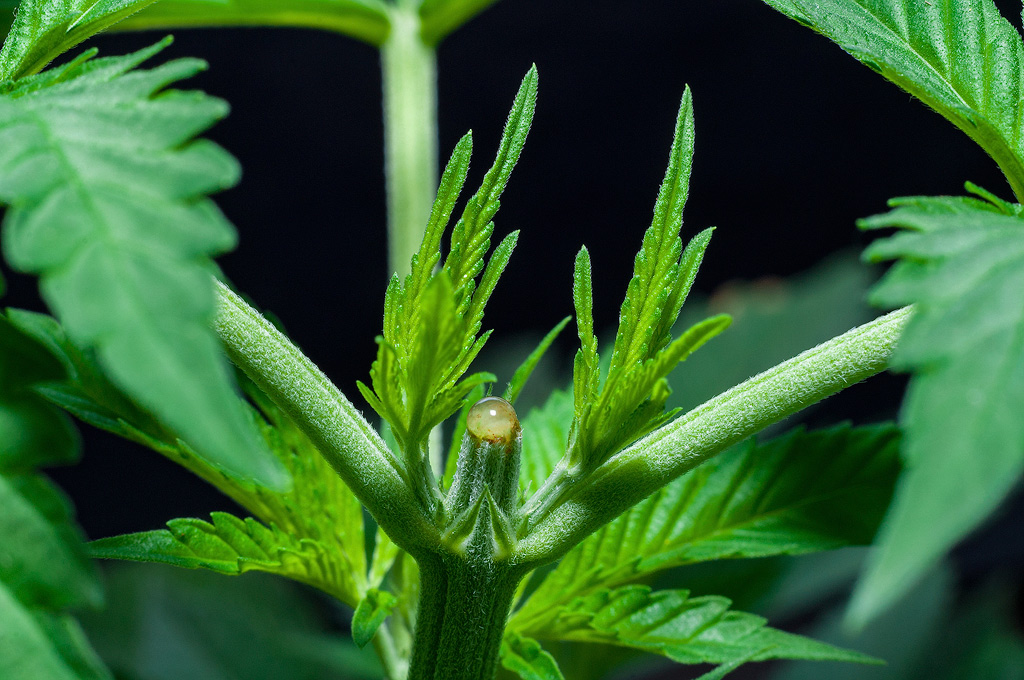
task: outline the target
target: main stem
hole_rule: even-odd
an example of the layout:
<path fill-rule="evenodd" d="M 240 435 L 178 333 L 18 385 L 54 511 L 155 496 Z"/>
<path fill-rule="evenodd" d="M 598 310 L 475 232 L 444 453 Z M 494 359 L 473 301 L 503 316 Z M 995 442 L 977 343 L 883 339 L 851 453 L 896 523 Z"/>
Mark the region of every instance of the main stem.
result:
<path fill-rule="evenodd" d="M 429 215 L 437 185 L 437 127 L 436 58 L 434 49 L 423 42 L 420 32 L 421 25 L 417 9 L 405 6 L 393 6 L 390 13 L 391 31 L 381 48 L 388 234 L 389 270 L 403 276 L 410 271 L 410 258 L 418 250 Z"/>
<path fill-rule="evenodd" d="M 500 562 L 457 555 L 433 555 L 417 559 L 420 570 L 420 595 L 413 652 L 408 680 L 492 680 L 496 672 L 501 641 L 516 588 L 522 575 L 521 571 Z"/>

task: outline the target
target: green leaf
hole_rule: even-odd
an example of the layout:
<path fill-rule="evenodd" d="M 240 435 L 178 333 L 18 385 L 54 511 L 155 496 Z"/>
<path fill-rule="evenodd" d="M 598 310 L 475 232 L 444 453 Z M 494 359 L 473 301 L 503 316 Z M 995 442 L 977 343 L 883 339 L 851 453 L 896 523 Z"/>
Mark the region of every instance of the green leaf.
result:
<path fill-rule="evenodd" d="M 4 443 L 0 451 L 0 473 L 17 470 L 25 471 L 41 465 L 74 462 L 79 456 L 79 444 L 77 433 L 68 419 L 38 396 L 33 389 L 41 382 L 57 379 L 63 376 L 63 370 L 44 348 L 16 329 L 5 316 L 0 315 L 0 442 Z"/>
<path fill-rule="evenodd" d="M 557 324 L 540 342 L 527 358 L 515 371 L 503 395 L 505 399 L 514 404 L 532 373 L 549 348 L 572 318 L 567 316 Z"/>
<path fill-rule="evenodd" d="M 104 570 L 110 593 L 104 610 L 82 616 L 85 631 L 118 677 L 133 680 L 217 680 L 324 680 L 336 678 L 378 680 L 385 676 L 371 649 L 358 650 L 347 636 L 338 635 L 332 613 L 306 591 L 273 576 L 256 573 L 235 580 L 207 572 L 179 570 L 158 565 L 115 564 Z"/>
<path fill-rule="evenodd" d="M 19 270 L 40 274 L 43 294 L 76 345 L 94 348 L 105 373 L 137 402 L 156 415 L 203 456 L 222 469 L 279 487 L 285 482 L 279 468 L 262 447 L 236 397 L 221 347 L 208 324 L 214 313 L 214 293 L 208 257 L 234 245 L 234 231 L 204 194 L 233 185 L 238 178 L 237 164 L 226 152 L 209 142 L 191 139 L 226 113 L 225 103 L 198 93 L 163 91 L 169 83 L 194 74 L 205 66 L 197 60 L 177 60 L 147 71 L 132 69 L 168 45 L 165 41 L 130 56 L 98 60 L 81 59 L 64 67 L 13 83 L 0 99 L 0 199 L 9 206 L 4 224 L 4 250 L 9 262 Z"/>
<path fill-rule="evenodd" d="M 1018 199 L 1024 198 L 1024 131 L 1019 121 L 1024 51 L 1019 33 L 1000 14 L 992 0 L 932 0 L 928 2 L 907 2 L 903 0 L 828 0 L 813 3 L 802 0 L 764 0 L 770 6 L 834 40 L 841 48 L 938 112 L 978 143 L 1000 166 Z"/>
<path fill-rule="evenodd" d="M 320 29 L 338 32 L 377 46 L 383 43 L 390 29 L 386 3 L 376 0 L 161 0 L 118 25 L 116 30 L 147 30 L 186 27 L 237 26 L 291 26 Z"/>
<path fill-rule="evenodd" d="M 652 224 L 645 233 L 622 307 L 607 377 L 599 386 L 598 353 L 593 330 L 590 259 L 585 248 L 577 255 L 574 283 L 574 296 L 581 347 L 574 364 L 575 413 L 566 466 L 589 473 L 623 447 L 670 420 L 676 413 L 663 413 L 670 393 L 665 377 L 692 352 L 728 326 L 730 320 L 725 314 L 697 323 L 674 342 L 670 333 L 690 290 L 711 235 L 711 228 L 696 235 L 683 250 L 680 238 L 682 215 L 688 192 L 694 140 L 694 123 L 691 92 L 687 87 L 680 104 L 668 166 L 656 202 Z"/>
<path fill-rule="evenodd" d="M 568 425 L 571 421 L 574 413 L 573 395 L 570 391 L 554 390 L 542 407 L 531 409 L 522 420 L 522 433 L 523 441 L 520 478 L 520 490 L 527 498 L 538 490 L 551 475 L 556 465 L 565 453 L 567 447 L 569 434 Z"/>
<path fill-rule="evenodd" d="M 762 617 L 730 610 L 731 602 L 724 597 L 708 596 L 691 598 L 686 590 L 651 591 L 650 587 L 634 585 L 611 590 L 603 589 L 559 607 L 546 626 L 531 626 L 520 632 L 536 638 L 621 645 L 663 655 L 676 662 L 686 664 L 710 663 L 725 664 L 746 658 L 755 661 L 786 658 L 879 663 L 871 657 L 768 627 Z"/>
<path fill-rule="evenodd" d="M 18 5 L 10 31 L 0 51 L 0 81 L 13 80 L 36 73 L 42 69 L 53 59 L 86 39 L 138 11 L 156 0 L 22 0 Z"/>
<path fill-rule="evenodd" d="M 371 388 L 359 382 L 358 387 L 369 404 L 389 424 L 408 466 L 415 476 L 431 477 L 423 462 L 428 432 L 459 410 L 473 387 L 496 380 L 492 374 L 480 373 L 462 378 L 490 335 L 490 331 L 480 333 L 485 306 L 508 262 L 519 235 L 516 231 L 505 237 L 487 261 L 494 224 L 492 220 L 500 206 L 500 196 L 521 153 L 532 120 L 537 88 L 537 69 L 530 68 L 514 101 L 493 166 L 485 175 L 479 190 L 469 199 L 450 236 L 451 248 L 439 270 L 441 241 L 467 173 L 472 146 L 471 135 L 464 136 L 457 145 L 444 172 L 419 251 L 412 259 L 410 273 L 403 282 L 393 276 L 385 295 L 384 332 L 378 343 L 378 355 L 371 369 Z M 428 479 L 426 493 L 433 493 L 434 484 Z"/>
<path fill-rule="evenodd" d="M 66 665 L 34 617 L 0 581 L 0 671 L 4 680 L 80 680 L 79 676 Z"/>
<path fill-rule="evenodd" d="M 391 613 L 398 601 L 391 593 L 373 588 L 371 588 L 355 609 L 351 625 L 353 639 L 356 645 L 361 648 L 371 641 L 379 628 L 384 621 Z"/>
<path fill-rule="evenodd" d="M 898 471 L 896 427 L 880 426 L 853 428 L 845 426 L 809 433 L 799 430 L 758 446 L 751 440 L 735 446 L 668 485 L 591 536 L 567 554 L 545 578 L 510 622 L 510 627 L 531 630 L 556 616 L 558 607 L 601 588 L 610 588 L 642 579 L 654 572 L 682 565 L 714 560 L 801 554 L 870 542 L 886 509 Z"/>
<path fill-rule="evenodd" d="M 306 538 L 300 539 L 286 533 L 275 525 L 266 526 L 251 518 L 241 519 L 227 513 L 212 513 L 212 524 L 196 519 L 178 519 L 167 522 L 169 530 L 150 531 L 101 539 L 89 544 L 90 555 L 97 558 L 161 563 L 186 568 L 203 568 L 229 575 L 237 575 L 254 570 L 277 574 L 315 587 L 354 607 L 358 604 L 360 597 L 347 557 L 329 544 Z"/>
<path fill-rule="evenodd" d="M 503 638 L 500 649 L 500 658 L 502 666 L 506 669 L 516 674 L 524 680 L 565 680 L 555 659 L 534 640 L 529 638 L 525 638 L 513 632 L 507 632 Z"/>
<path fill-rule="evenodd" d="M 33 469 L 40 465 L 72 462 L 78 458 L 78 438 L 65 417 L 43 401 L 35 392 L 43 383 L 64 378 L 64 370 L 43 344 L 16 329 L 5 316 L 0 315 L 0 677 L 13 680 L 60 679 L 87 680 L 110 680 L 110 676 L 84 640 L 75 620 L 61 612 L 69 608 L 98 605 L 102 594 L 95 570 L 86 556 L 70 505 L 60 492 Z"/>
<path fill-rule="evenodd" d="M 435 45 L 452 32 L 498 0 L 424 0 L 420 8 L 420 16 L 422 24 L 421 35 L 425 43 L 429 45 Z"/>
<path fill-rule="evenodd" d="M 899 233 L 874 243 L 865 254 L 872 261 L 900 258 L 872 293 L 872 302 L 885 307 L 915 303 L 915 311 L 892 360 L 895 369 L 914 372 L 900 418 L 907 433 L 903 453 L 909 467 L 900 480 L 894 502 L 879 538 L 879 549 L 871 560 L 852 604 L 851 617 L 862 623 L 883 609 L 916 581 L 941 555 L 988 516 L 1013 487 L 1024 470 L 1024 420 L 1019 416 L 1024 405 L 1024 309 L 1019 302 L 1024 285 L 1024 220 L 1006 212 L 1007 207 L 971 198 L 921 197 L 892 200 L 893 211 L 861 222 L 862 228 L 900 227 Z"/>

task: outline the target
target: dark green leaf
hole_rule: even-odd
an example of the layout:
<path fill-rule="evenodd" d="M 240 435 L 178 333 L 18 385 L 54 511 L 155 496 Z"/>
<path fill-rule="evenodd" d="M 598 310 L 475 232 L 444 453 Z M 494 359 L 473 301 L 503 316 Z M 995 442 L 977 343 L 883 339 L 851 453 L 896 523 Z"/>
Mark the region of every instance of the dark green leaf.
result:
<path fill-rule="evenodd" d="M 77 674 L 66 665 L 34 617 L 0 581 L 0 673 L 5 680 L 81 680 Z"/>
<path fill-rule="evenodd" d="M 906 430 L 904 455 L 908 463 L 879 539 L 880 548 L 871 561 L 853 603 L 852 616 L 861 623 L 887 606 L 921 576 L 941 555 L 994 510 L 1020 477 L 1024 464 L 1024 318 L 1021 294 L 1024 289 L 1024 220 L 1005 211 L 1006 207 L 970 198 L 903 198 L 892 201 L 893 211 L 861 222 L 863 228 L 900 227 L 902 231 L 871 246 L 865 255 L 872 260 L 900 259 L 872 293 L 872 301 L 885 307 L 915 303 L 915 311 L 894 356 L 893 366 L 914 373 L 900 419 Z"/>
<path fill-rule="evenodd" d="M 232 185 L 238 178 L 237 164 L 226 152 L 210 143 L 191 139 L 226 113 L 226 104 L 202 94 L 162 91 L 171 82 L 192 75 L 205 66 L 197 60 L 177 60 L 148 71 L 130 70 L 166 46 L 166 41 L 127 57 L 75 62 L 55 81 L 45 74 L 18 82 L 0 101 L 0 200 L 10 205 L 4 224 L 4 250 L 12 266 L 41 275 L 42 292 L 76 345 L 94 348 L 107 376 L 219 468 L 275 486 L 284 485 L 279 467 L 265 451 L 236 398 L 222 351 L 208 323 L 214 312 L 214 295 L 207 257 L 232 247 L 235 232 L 204 194 Z"/>
<path fill-rule="evenodd" d="M 555 659 L 534 640 L 529 638 L 525 638 L 513 632 L 507 632 L 502 641 L 500 651 L 500 658 L 502 666 L 506 669 L 516 674 L 524 680 L 565 680 Z"/>
<path fill-rule="evenodd" d="M 1019 124 L 1024 52 L 1019 33 L 1000 14 L 992 0 L 934 0 L 914 2 L 903 0 L 827 0 L 813 3 L 802 0 L 764 0 L 770 6 L 829 37 L 850 54 L 930 106 L 976 141 L 999 165 L 1019 199 L 1024 198 L 1024 128 Z"/>
<path fill-rule="evenodd" d="M 104 610 L 81 617 L 90 638 L 118 677 L 136 680 L 299 680 L 379 680 L 385 675 L 371 650 L 358 650 L 349 639 L 337 633 L 328 615 L 308 592 L 280 579 L 255 572 L 237 580 L 206 572 L 188 571 L 152 565 L 117 564 L 108 569 L 109 603 Z"/>
<path fill-rule="evenodd" d="M 371 588 L 357 606 L 354 613 L 351 626 L 353 640 L 358 647 L 362 648 L 372 640 L 378 629 L 391 612 L 397 603 L 397 599 L 389 592 Z"/>
<path fill-rule="evenodd" d="M 530 629 L 556 615 L 557 607 L 600 588 L 609 588 L 639 580 L 658 570 L 703 561 L 805 553 L 870 542 L 888 504 L 897 472 L 897 430 L 890 426 L 851 428 L 845 426 L 808 434 L 799 430 L 759 446 L 749 441 L 728 450 L 652 495 L 574 548 L 542 582 L 510 622 L 510 626 Z"/>

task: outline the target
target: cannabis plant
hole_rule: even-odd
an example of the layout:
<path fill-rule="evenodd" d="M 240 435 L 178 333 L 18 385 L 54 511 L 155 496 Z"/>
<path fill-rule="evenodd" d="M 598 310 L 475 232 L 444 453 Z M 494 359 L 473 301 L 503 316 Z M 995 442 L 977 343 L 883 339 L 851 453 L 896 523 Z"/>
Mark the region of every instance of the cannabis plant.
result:
<path fill-rule="evenodd" d="M 623 651 L 713 667 L 700 677 L 720 678 L 746 663 L 780 658 L 877 664 L 873 656 L 781 630 L 719 595 L 690 592 L 664 574 L 706 562 L 723 572 L 737 562 L 876 543 L 849 609 L 847 624 L 864 627 L 890 607 L 1009 494 L 1024 465 L 1024 208 L 968 182 L 967 196 L 895 198 L 890 212 L 860 221 L 863 229 L 897 228 L 868 247 L 866 260 L 896 262 L 870 297 L 888 312 L 740 382 L 687 412 L 669 407 L 674 369 L 707 343 L 728 337 L 728 314 L 697 315 L 689 295 L 713 236 L 711 227 L 682 231 L 696 137 L 694 96 L 684 88 L 651 224 L 629 237 L 639 247 L 613 334 L 603 339 L 594 318 L 594 268 L 586 246 L 577 252 L 566 297 L 573 309 L 520 362 L 507 384 L 477 365 L 490 335 L 486 306 L 516 250 L 519 232 L 500 227 L 500 199 L 526 149 L 539 89 L 538 68 L 525 72 L 489 169 L 473 192 L 466 191 L 474 136 L 462 136 L 438 175 L 436 47 L 494 0 L 0 0 L 10 27 L 0 55 L 0 199 L 6 207 L 1 244 L 10 269 L 36 276 L 50 313 L 8 308 L 0 317 L 0 677 L 4 680 L 98 680 L 133 675 L 123 654 L 94 652 L 77 619 L 104 601 L 93 559 L 151 562 L 230 575 L 264 571 L 311 586 L 345 607 L 353 647 L 329 647 L 354 677 L 489 679 L 502 668 L 527 680 L 582 676 L 574 644 L 591 646 L 599 663 Z M 240 178 L 233 156 L 200 135 L 228 112 L 225 102 L 201 92 L 172 89 L 207 66 L 194 58 L 161 59 L 172 39 L 117 57 L 75 47 L 100 31 L 243 25 L 300 27 L 338 32 L 380 49 L 383 78 L 389 269 L 375 357 L 365 379 L 343 393 L 212 261 L 235 245 L 235 230 L 209 197 Z M 765 0 L 769 5 L 820 33 L 954 123 L 996 160 L 1016 201 L 1024 200 L 1024 42 L 989 0 Z M 171 519 L 165 528 L 83 542 L 68 501 L 38 469 L 76 461 L 80 446 L 73 419 L 154 450 L 217 488 L 247 513 Z M 912 374 L 899 422 L 757 433 L 888 367 Z M 572 321 L 577 337 L 570 381 L 520 418 L 515 407 L 536 367 Z M 252 606 L 224 585 L 223 600 L 239 612 Z M 268 605 L 281 620 L 301 616 L 284 605 Z"/>

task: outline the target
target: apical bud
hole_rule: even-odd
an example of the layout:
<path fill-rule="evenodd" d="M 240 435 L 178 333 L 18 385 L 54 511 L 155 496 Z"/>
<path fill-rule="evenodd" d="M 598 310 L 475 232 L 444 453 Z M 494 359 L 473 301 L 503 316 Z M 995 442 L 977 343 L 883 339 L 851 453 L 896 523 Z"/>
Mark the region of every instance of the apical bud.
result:
<path fill-rule="evenodd" d="M 507 401 L 498 397 L 486 397 L 475 404 L 468 413 L 466 433 L 463 439 L 452 486 L 446 497 L 445 505 L 451 526 L 452 535 L 466 535 L 473 528 L 460 526 L 470 521 L 469 514 L 471 510 L 480 506 L 482 501 L 485 509 L 492 504 L 498 515 L 494 519 L 502 524 L 501 528 L 492 525 L 492 531 L 507 535 L 516 509 L 522 440 L 520 425 L 513 406 Z"/>

